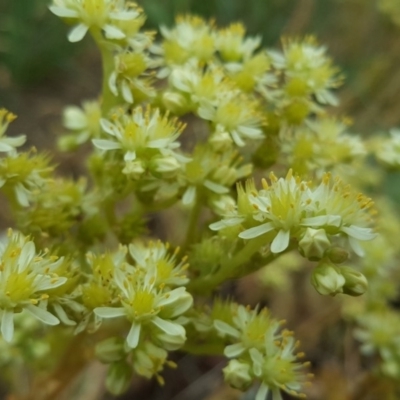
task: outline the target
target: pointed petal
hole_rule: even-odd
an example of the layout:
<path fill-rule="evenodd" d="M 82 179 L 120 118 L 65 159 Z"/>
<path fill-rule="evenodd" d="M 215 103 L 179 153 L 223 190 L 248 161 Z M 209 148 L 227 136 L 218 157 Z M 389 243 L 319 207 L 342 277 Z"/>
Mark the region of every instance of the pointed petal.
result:
<path fill-rule="evenodd" d="M 274 229 L 273 225 L 270 223 L 266 223 L 255 227 L 251 228 L 244 231 L 239 234 L 239 237 L 243 239 L 251 239 L 262 235 Z"/>
<path fill-rule="evenodd" d="M 41 291 L 55 288 L 61 286 L 65 283 L 67 282 L 67 278 L 65 277 L 52 278 L 47 276 L 39 275 L 37 275 L 34 280 L 35 288 L 36 291 Z"/>
<path fill-rule="evenodd" d="M 365 251 L 360 244 L 358 239 L 356 239 L 353 237 L 349 236 L 349 243 L 351 247 L 357 256 L 361 257 L 365 256 Z"/>
<path fill-rule="evenodd" d="M 229 358 L 235 358 L 242 354 L 246 349 L 245 348 L 242 343 L 237 343 L 235 344 L 226 346 L 224 351 L 224 355 Z"/>
<path fill-rule="evenodd" d="M 51 12 L 59 17 L 70 18 L 76 18 L 78 17 L 78 13 L 76 11 L 66 8 L 52 5 L 48 7 Z"/>
<path fill-rule="evenodd" d="M 92 142 L 95 146 L 96 147 L 102 150 L 114 150 L 121 149 L 121 145 L 117 142 L 112 141 L 103 139 L 93 139 Z"/>
<path fill-rule="evenodd" d="M 290 231 L 288 231 L 280 230 L 276 236 L 271 244 L 271 252 L 274 253 L 279 253 L 283 251 L 288 247 L 290 238 Z"/>
<path fill-rule="evenodd" d="M 133 323 L 127 337 L 127 343 L 130 348 L 136 348 L 139 342 L 141 327 L 142 326 L 138 323 Z"/>
<path fill-rule="evenodd" d="M 61 306 L 60 304 L 56 303 L 53 306 L 55 312 L 63 324 L 64 324 L 68 326 L 72 326 L 76 325 L 76 322 L 68 318 L 68 317 L 65 311 Z"/>
<path fill-rule="evenodd" d="M 194 203 L 196 197 L 196 193 L 197 191 L 195 186 L 189 186 L 186 190 L 182 198 L 182 203 L 185 205 L 190 205 Z"/>
<path fill-rule="evenodd" d="M 221 333 L 229 335 L 233 337 L 238 338 L 239 336 L 240 335 L 238 330 L 230 325 L 220 320 L 215 320 L 214 323 L 214 327 Z"/>
<path fill-rule="evenodd" d="M 365 228 L 352 225 L 348 227 L 343 227 L 342 226 L 341 231 L 345 232 L 347 235 L 359 240 L 365 241 L 374 239 L 377 235 L 369 228 Z"/>
<path fill-rule="evenodd" d="M 185 329 L 180 325 L 170 321 L 162 319 L 158 317 L 155 317 L 152 321 L 156 326 L 169 335 L 176 336 L 184 336 L 185 334 Z"/>
<path fill-rule="evenodd" d="M 67 107 L 66 107 L 63 113 L 63 125 L 67 128 L 73 130 L 80 130 L 84 129 L 87 125 L 87 120 L 86 116 L 79 107 L 73 106 L 69 106 Z"/>
<path fill-rule="evenodd" d="M 130 161 L 134 161 L 136 158 L 136 152 L 134 151 L 127 151 L 129 152 L 125 153 L 124 157 L 124 161 L 128 162 Z"/>
<path fill-rule="evenodd" d="M 126 312 L 124 308 L 122 307 L 116 307 L 118 308 L 110 307 L 98 307 L 93 310 L 96 315 L 102 318 L 114 318 L 124 316 L 126 316 Z"/>
<path fill-rule="evenodd" d="M 240 217 L 231 217 L 233 218 L 229 218 L 218 221 L 209 225 L 209 228 L 214 231 L 241 224 L 245 219 L 246 218 Z"/>
<path fill-rule="evenodd" d="M 123 80 L 121 87 L 122 95 L 125 101 L 129 103 L 133 103 L 134 100 L 133 97 L 131 90 L 126 80 Z"/>
<path fill-rule="evenodd" d="M 124 32 L 118 28 L 112 25 L 107 25 L 109 24 L 105 25 L 103 29 L 104 29 L 105 35 L 108 39 L 121 39 L 125 37 L 126 36 Z"/>
<path fill-rule="evenodd" d="M 54 316 L 54 315 L 42 308 L 33 305 L 29 305 L 24 308 L 36 318 L 42 322 L 48 325 L 57 325 L 60 323 L 59 319 Z"/>
<path fill-rule="evenodd" d="M 1 321 L 1 331 L 3 338 L 6 342 L 11 342 L 11 341 L 13 337 L 14 329 L 14 315 L 13 311 L 8 310 L 4 310 L 3 313 Z"/>
<path fill-rule="evenodd" d="M 113 136 L 117 136 L 118 128 L 113 124 L 109 121 L 107 119 L 101 118 L 100 120 L 100 124 L 103 130 L 107 133 Z"/>
<path fill-rule="evenodd" d="M 70 32 L 68 35 L 68 40 L 71 42 L 77 42 L 83 39 L 83 38 L 86 34 L 88 30 L 88 26 L 85 25 L 81 23 L 81 24 L 76 25 Z"/>
<path fill-rule="evenodd" d="M 108 80 L 108 84 L 110 89 L 112 93 L 116 96 L 118 95 L 117 80 L 117 75 L 116 71 L 113 71 L 110 75 Z"/>
<path fill-rule="evenodd" d="M 232 138 L 236 145 L 240 147 L 244 147 L 245 145 L 245 143 L 240 136 L 236 130 L 233 130 L 231 133 Z"/>
<path fill-rule="evenodd" d="M 267 386 L 263 383 L 262 383 L 256 395 L 255 400 L 267 400 L 267 395 L 268 397 L 269 390 L 268 386 Z"/>
<path fill-rule="evenodd" d="M 125 285 L 126 282 L 127 284 L 126 275 L 123 271 L 118 268 L 116 268 L 114 272 L 114 278 L 115 282 L 120 290 L 121 290 L 125 297 L 129 298 L 129 290 L 128 292 L 129 284 L 128 284 L 127 288 Z"/>
<path fill-rule="evenodd" d="M 33 242 L 29 241 L 24 244 L 18 261 L 18 272 L 20 273 L 24 271 L 31 262 L 35 256 L 35 246 Z"/>
<path fill-rule="evenodd" d="M 137 263 L 142 267 L 146 265 L 146 255 L 148 254 L 143 247 L 139 246 L 141 245 L 130 244 L 129 247 L 129 252 L 130 254 Z"/>
<path fill-rule="evenodd" d="M 204 182 L 204 186 L 213 192 L 219 194 L 224 194 L 229 192 L 229 189 L 226 187 L 222 185 L 216 183 L 209 180 L 205 180 Z"/>
<path fill-rule="evenodd" d="M 18 201 L 20 205 L 24 207 L 28 207 L 29 205 L 29 199 L 30 193 L 21 183 L 17 183 L 14 190 Z"/>

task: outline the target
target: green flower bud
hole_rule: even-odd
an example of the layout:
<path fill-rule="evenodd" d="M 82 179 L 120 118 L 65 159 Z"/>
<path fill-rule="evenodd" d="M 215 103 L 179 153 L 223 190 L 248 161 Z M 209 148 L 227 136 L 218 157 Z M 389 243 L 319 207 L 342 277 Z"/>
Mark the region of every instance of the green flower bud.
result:
<path fill-rule="evenodd" d="M 359 296 L 365 293 L 368 287 L 368 282 L 365 276 L 361 272 L 357 271 L 352 268 L 348 267 L 341 267 L 340 270 L 341 273 L 345 279 L 345 284 L 343 288 L 343 293 L 353 296 Z"/>
<path fill-rule="evenodd" d="M 331 244 L 329 238 L 328 238 L 324 229 L 319 229 L 307 228 L 304 234 L 299 242 L 299 250 L 302 255 L 312 261 L 320 260 L 324 255 L 325 251 L 329 248 Z"/>
<path fill-rule="evenodd" d="M 125 340 L 121 338 L 117 337 L 111 337 L 97 344 L 95 350 L 96 357 L 103 363 L 110 363 L 122 360 L 125 356 L 124 346 Z"/>
<path fill-rule="evenodd" d="M 116 362 L 110 365 L 107 373 L 106 380 L 106 386 L 109 392 L 114 395 L 119 395 L 123 393 L 128 389 L 131 382 L 132 375 L 133 371 L 131 366 L 124 361 L 120 362 Z"/>
<path fill-rule="evenodd" d="M 154 159 L 152 163 L 151 167 L 154 168 L 154 172 L 157 173 L 161 174 L 166 178 L 171 178 L 175 176 L 177 172 L 181 169 L 181 165 L 175 157 L 171 156 L 166 156 L 164 157 L 159 157 Z"/>
<path fill-rule="evenodd" d="M 320 295 L 329 295 L 334 296 L 339 293 L 343 293 L 343 287 L 346 282 L 338 267 L 335 266 L 335 265 L 325 261 L 317 266 L 314 270 L 311 277 L 311 283 Z"/>
<path fill-rule="evenodd" d="M 340 247 L 333 247 L 329 249 L 328 249 L 325 254 L 333 263 L 338 264 L 345 262 L 348 258 L 349 256 L 348 252 L 344 249 Z"/>
<path fill-rule="evenodd" d="M 214 150 L 217 151 L 223 151 L 228 149 L 232 144 L 232 140 L 228 132 L 224 131 L 220 131 L 215 133 L 210 137 L 209 142 Z"/>
<path fill-rule="evenodd" d="M 247 390 L 252 383 L 252 378 L 250 374 L 250 367 L 248 364 L 240 362 L 236 360 L 231 360 L 228 364 L 223 370 L 225 381 L 232 387 L 243 391 Z"/>
<path fill-rule="evenodd" d="M 166 108 L 174 113 L 180 115 L 178 114 L 184 113 L 187 111 L 188 107 L 188 102 L 186 98 L 181 94 L 172 92 L 165 92 L 162 97 L 162 101 Z"/>
<path fill-rule="evenodd" d="M 141 161 L 135 160 L 137 161 L 126 161 L 125 166 L 122 172 L 130 177 L 130 178 L 135 179 L 139 179 L 141 176 L 145 171 L 145 170 Z"/>
<path fill-rule="evenodd" d="M 77 139 L 76 135 L 72 134 L 68 135 L 65 135 L 59 138 L 57 144 L 59 150 L 63 152 L 73 151 L 77 149 L 79 147 L 79 143 Z"/>

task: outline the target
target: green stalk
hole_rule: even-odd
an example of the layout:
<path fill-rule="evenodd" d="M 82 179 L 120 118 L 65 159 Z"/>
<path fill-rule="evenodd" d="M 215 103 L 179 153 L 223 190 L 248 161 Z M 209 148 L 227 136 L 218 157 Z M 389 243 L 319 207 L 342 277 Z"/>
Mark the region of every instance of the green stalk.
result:
<path fill-rule="evenodd" d="M 230 279 L 237 279 L 250 274 L 256 271 L 260 268 L 267 265 L 280 256 L 294 249 L 294 245 L 290 245 L 284 252 L 278 254 L 270 253 L 270 252 L 265 256 L 257 255 L 260 248 L 267 242 L 267 235 L 263 235 L 247 242 L 245 246 L 231 258 L 228 258 L 222 262 L 220 269 L 215 274 L 192 280 L 187 287 L 189 291 L 193 293 L 208 294 L 221 284 Z"/>
<path fill-rule="evenodd" d="M 202 202 L 204 198 L 199 188 L 197 188 L 196 199 L 191 212 L 187 229 L 184 243 L 182 247 L 182 252 L 186 252 L 190 246 L 192 244 L 196 241 L 197 237 L 198 229 L 198 222 L 201 212 L 203 206 Z"/>
<path fill-rule="evenodd" d="M 241 267 L 249 262 L 254 254 L 265 244 L 265 238 L 264 235 L 251 240 L 237 253 L 231 258 L 227 258 L 223 261 L 219 270 L 215 274 L 208 276 L 192 280 L 188 285 L 188 290 L 192 292 L 201 293 L 208 293 L 215 289 L 220 284 L 229 279 L 238 277 L 238 272 Z"/>
<path fill-rule="evenodd" d="M 102 100 L 101 107 L 103 116 L 106 117 L 110 110 L 114 107 L 119 104 L 118 97 L 119 96 L 115 96 L 110 90 L 108 82 L 110 75 L 114 70 L 114 61 L 113 46 L 106 42 L 103 38 L 100 30 L 93 28 L 90 31 L 90 32 L 96 43 L 100 51 L 102 63 L 102 92 L 101 96 Z"/>

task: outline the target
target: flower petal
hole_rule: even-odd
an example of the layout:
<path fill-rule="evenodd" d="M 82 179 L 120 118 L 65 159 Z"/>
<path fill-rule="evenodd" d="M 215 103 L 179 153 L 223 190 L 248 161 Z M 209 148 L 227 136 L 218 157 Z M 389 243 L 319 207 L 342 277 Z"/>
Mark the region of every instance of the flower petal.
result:
<path fill-rule="evenodd" d="M 263 383 L 262 383 L 256 395 L 255 400 L 266 400 L 269 392 L 269 390 L 268 386 Z"/>
<path fill-rule="evenodd" d="M 130 88 L 126 80 L 123 80 L 121 86 L 122 95 L 125 101 L 129 103 L 133 103 L 134 101 L 132 93 Z"/>
<path fill-rule="evenodd" d="M 1 331 L 3 338 L 6 342 L 11 342 L 11 341 L 13 337 L 14 329 L 14 315 L 13 311 L 8 310 L 4 310 L 3 313 L 1 321 Z"/>
<path fill-rule="evenodd" d="M 86 34 L 88 30 L 88 26 L 85 25 L 81 23 L 81 24 L 76 25 L 69 33 L 68 36 L 68 40 L 71 42 L 77 42 L 83 39 L 83 38 Z"/>
<path fill-rule="evenodd" d="M 103 139 L 93 139 L 92 142 L 96 147 L 102 150 L 114 150 L 121 149 L 121 145 L 117 142 L 112 141 Z"/>
<path fill-rule="evenodd" d="M 59 319 L 52 314 L 46 310 L 37 306 L 31 305 L 29 305 L 24 308 L 36 318 L 42 322 L 48 325 L 57 325 L 60 323 Z"/>
<path fill-rule="evenodd" d="M 107 24 L 103 27 L 105 34 L 105 36 L 109 39 L 121 39 L 125 37 L 126 36 L 124 32 L 115 26 Z"/>
<path fill-rule="evenodd" d="M 18 273 L 20 273 L 24 271 L 28 266 L 31 262 L 35 256 L 35 246 L 33 242 L 29 241 L 24 244 L 18 261 Z"/>
<path fill-rule="evenodd" d="M 235 344 L 226 346 L 224 350 L 224 355 L 229 358 L 235 358 L 242 354 L 246 349 L 241 342 Z"/>
<path fill-rule="evenodd" d="M 214 323 L 214 327 L 221 333 L 229 335 L 233 337 L 238 338 L 240 335 L 239 331 L 235 328 L 228 324 L 220 320 L 215 320 Z"/>
<path fill-rule="evenodd" d="M 141 325 L 137 323 L 133 323 L 131 327 L 126 340 L 127 340 L 127 343 L 130 348 L 136 348 L 139 342 L 141 327 Z"/>
<path fill-rule="evenodd" d="M 93 310 L 96 315 L 102 318 L 114 318 L 124 316 L 126 316 L 126 312 L 124 308 L 122 307 L 98 307 Z"/>
<path fill-rule="evenodd" d="M 68 326 L 73 326 L 77 323 L 69 318 L 68 317 L 65 311 L 61 306 L 60 304 L 56 303 L 52 305 L 54 306 L 53 307 L 55 312 L 63 324 L 67 325 Z"/>
<path fill-rule="evenodd" d="M 59 17 L 70 18 L 76 18 L 79 16 L 77 12 L 78 11 L 76 11 L 66 8 L 52 5 L 48 7 L 51 12 Z"/>
<path fill-rule="evenodd" d="M 271 252 L 274 253 L 279 253 L 283 251 L 288 247 L 290 238 L 290 231 L 280 230 L 274 239 L 271 244 Z"/>
<path fill-rule="evenodd" d="M 219 194 L 224 194 L 229 192 L 229 189 L 226 187 L 222 185 L 216 183 L 209 180 L 205 180 L 204 182 L 204 186 L 213 192 Z"/>
<path fill-rule="evenodd" d="M 352 226 L 346 227 L 345 226 L 341 228 L 341 231 L 345 232 L 347 235 L 359 240 L 365 241 L 375 239 L 376 235 L 372 230 L 371 228 L 367 228 L 359 227 L 354 225 L 350 225 Z"/>
<path fill-rule="evenodd" d="M 274 226 L 269 221 L 268 223 L 262 224 L 258 226 L 248 229 L 244 231 L 239 234 L 239 237 L 243 239 L 251 239 L 262 235 L 274 229 Z"/>
<path fill-rule="evenodd" d="M 162 319 L 158 317 L 155 317 L 152 321 L 156 326 L 169 335 L 176 336 L 184 336 L 185 334 L 185 329 L 180 325 L 173 322 Z"/>

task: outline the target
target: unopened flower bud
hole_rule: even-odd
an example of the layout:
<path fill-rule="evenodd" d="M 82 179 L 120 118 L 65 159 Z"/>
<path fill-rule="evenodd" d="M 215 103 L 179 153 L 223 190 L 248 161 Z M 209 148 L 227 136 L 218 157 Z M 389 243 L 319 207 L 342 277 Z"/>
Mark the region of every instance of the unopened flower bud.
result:
<path fill-rule="evenodd" d="M 133 372 L 132 368 L 126 361 L 115 362 L 115 363 L 111 364 L 108 370 L 106 380 L 106 386 L 110 393 L 114 395 L 119 395 L 125 392 L 128 388 L 131 382 Z"/>
<path fill-rule="evenodd" d="M 359 296 L 365 293 L 368 287 L 368 282 L 365 276 L 360 272 L 352 268 L 348 267 L 341 267 L 340 270 L 341 273 L 345 279 L 345 284 L 343 288 L 343 293 L 353 296 Z"/>
<path fill-rule="evenodd" d="M 110 363 L 124 359 L 125 354 L 124 349 L 125 340 L 121 338 L 117 337 L 111 337 L 97 344 L 95 349 L 95 353 L 97 357 L 101 362 L 106 363 Z"/>
<path fill-rule="evenodd" d="M 223 215 L 227 213 L 228 212 L 232 212 L 232 210 L 235 210 L 236 204 L 235 200 L 230 196 L 228 195 L 221 195 L 216 198 L 211 200 L 210 205 L 210 206 L 214 212 L 218 215 Z"/>
<path fill-rule="evenodd" d="M 154 163 L 155 165 L 155 171 L 162 174 L 164 177 L 168 178 L 173 177 L 176 173 L 181 167 L 181 165 L 175 157 L 171 156 L 167 156 L 165 157 L 161 157 L 156 159 Z"/>
<path fill-rule="evenodd" d="M 237 173 L 235 169 L 227 165 L 222 165 L 214 172 L 213 176 L 213 180 L 214 180 L 224 185 L 226 185 L 224 184 L 230 185 L 237 180 Z"/>
<path fill-rule="evenodd" d="M 319 229 L 307 228 L 304 234 L 299 242 L 299 250 L 302 255 L 310 260 L 314 261 L 319 260 L 324 256 L 325 251 L 329 248 L 331 244 L 329 238 L 328 238 L 324 229 Z"/>
<path fill-rule="evenodd" d="M 348 258 L 349 256 L 348 251 L 340 247 L 333 247 L 329 249 L 328 249 L 325 254 L 333 263 L 338 264 L 345 262 Z"/>
<path fill-rule="evenodd" d="M 240 362 L 236 360 L 231 360 L 227 366 L 223 370 L 225 381 L 232 387 L 243 391 L 249 388 L 252 383 L 252 378 L 250 374 L 250 367 L 248 364 Z"/>
<path fill-rule="evenodd" d="M 60 137 L 57 144 L 59 150 L 63 152 L 71 151 L 76 150 L 76 149 L 79 145 L 78 141 L 77 140 L 76 135 L 65 135 L 61 137 Z"/>
<path fill-rule="evenodd" d="M 139 179 L 141 175 L 145 172 L 145 169 L 144 169 L 141 161 L 126 161 L 125 166 L 125 167 L 122 172 L 130 177 L 130 178 L 135 179 Z"/>
<path fill-rule="evenodd" d="M 184 96 L 178 93 L 170 92 L 165 92 L 163 95 L 162 100 L 166 108 L 176 114 L 179 114 L 186 111 L 187 101 Z"/>
<path fill-rule="evenodd" d="M 311 278 L 311 282 L 315 289 L 322 295 L 329 295 L 333 296 L 339 293 L 343 293 L 343 287 L 346 282 L 338 267 L 328 262 L 323 262 L 315 268 L 312 274 Z"/>
<path fill-rule="evenodd" d="M 215 132 L 210 138 L 209 141 L 213 148 L 217 151 L 221 151 L 230 147 L 228 146 L 231 146 L 232 142 L 232 141 L 231 137 L 229 133 L 225 131 Z"/>

